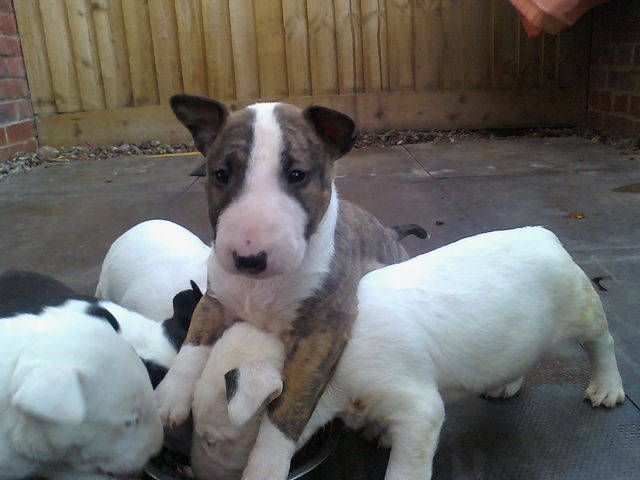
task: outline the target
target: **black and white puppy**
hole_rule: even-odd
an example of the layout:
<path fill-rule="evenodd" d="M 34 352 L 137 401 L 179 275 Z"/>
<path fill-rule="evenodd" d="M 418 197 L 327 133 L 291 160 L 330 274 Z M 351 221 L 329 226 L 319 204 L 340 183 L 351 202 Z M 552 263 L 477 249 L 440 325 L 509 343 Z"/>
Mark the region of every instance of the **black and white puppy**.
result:
<path fill-rule="evenodd" d="M 111 302 L 102 300 L 92 296 L 81 295 L 62 283 L 48 276 L 34 272 L 10 270 L 0 274 L 0 319 L 9 317 L 22 313 L 40 314 L 46 309 L 54 308 L 86 315 L 88 319 L 98 319 L 108 322 L 135 350 L 146 366 L 153 388 L 160 382 L 175 359 L 178 349 L 186 336 L 192 313 L 203 294 L 195 283 L 191 281 L 191 289 L 180 292 L 173 298 L 173 316 L 162 322 L 157 322 Z"/>

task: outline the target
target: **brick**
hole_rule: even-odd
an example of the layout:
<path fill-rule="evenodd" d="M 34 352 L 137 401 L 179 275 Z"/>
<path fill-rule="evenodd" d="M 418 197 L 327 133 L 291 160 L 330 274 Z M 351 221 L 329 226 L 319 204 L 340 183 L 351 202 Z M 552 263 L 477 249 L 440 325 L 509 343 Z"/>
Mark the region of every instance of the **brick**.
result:
<path fill-rule="evenodd" d="M 625 135 L 630 135 L 634 133 L 635 123 L 632 119 L 626 117 L 615 115 L 603 115 L 602 124 L 602 129 L 606 131 L 617 133 Z"/>
<path fill-rule="evenodd" d="M 0 78 L 0 100 L 24 98 L 26 97 L 28 92 L 27 83 L 25 79 L 20 79 Z"/>
<path fill-rule="evenodd" d="M 607 87 L 611 89 L 624 90 L 633 90 L 635 86 L 635 77 L 632 72 L 628 71 L 609 71 L 607 85 Z"/>
<path fill-rule="evenodd" d="M 0 57 L 0 78 L 7 77 L 8 75 L 8 68 L 5 61 L 5 57 Z"/>
<path fill-rule="evenodd" d="M 4 59 L 6 64 L 6 68 L 8 72 L 6 76 L 15 77 L 25 77 L 25 73 L 23 60 L 21 56 L 14 57 L 7 57 Z"/>
<path fill-rule="evenodd" d="M 38 149 L 37 141 L 33 139 L 28 140 L 28 141 L 10 145 L 0 149 L 0 160 L 5 160 L 17 154 L 22 153 L 29 153 L 34 152 Z"/>
<path fill-rule="evenodd" d="M 12 0 L 0 0 L 0 11 L 5 12 L 12 12 L 13 10 L 12 4 Z"/>
<path fill-rule="evenodd" d="M 639 119 L 640 119 L 640 96 L 635 96 L 631 98 L 631 100 L 629 110 L 629 114 L 634 116 Z"/>
<path fill-rule="evenodd" d="M 35 124 L 33 120 L 28 120 L 16 124 L 10 125 L 6 127 L 8 142 L 13 143 L 23 141 L 36 136 Z"/>
<path fill-rule="evenodd" d="M 21 100 L 16 102 L 17 116 L 17 120 L 21 120 L 33 118 L 33 111 L 32 106 L 30 100 Z"/>
<path fill-rule="evenodd" d="M 590 73 L 590 88 L 605 88 L 607 84 L 607 71 L 603 70 L 592 70 Z"/>
<path fill-rule="evenodd" d="M 592 32 L 592 45 L 600 45 L 608 43 L 610 38 L 610 29 L 607 23 L 603 22 L 594 22 Z"/>
<path fill-rule="evenodd" d="M 635 20 L 626 20 L 621 22 L 611 23 L 611 41 L 614 43 L 631 43 L 640 41 L 640 24 Z"/>
<path fill-rule="evenodd" d="M 635 48 L 633 63 L 634 66 L 640 66 L 640 45 L 636 45 Z"/>
<path fill-rule="evenodd" d="M 14 15 L 10 13 L 0 13 L 0 33 L 7 34 L 12 34 L 12 35 L 17 33 L 17 27 Z"/>
<path fill-rule="evenodd" d="M 0 55 L 20 55 L 21 51 L 19 39 L 15 36 L 6 36 L 2 35 L 4 36 L 0 36 Z"/>
<path fill-rule="evenodd" d="M 590 91 L 589 94 L 588 103 L 588 107 L 591 108 L 597 109 L 599 105 L 599 96 L 600 92 L 598 91 Z"/>
<path fill-rule="evenodd" d="M 625 93 L 626 94 L 619 94 L 615 95 L 613 99 L 612 110 L 614 112 L 627 114 L 629 106 L 629 95 Z"/>
<path fill-rule="evenodd" d="M 606 66 L 610 66 L 614 64 L 615 56 L 615 46 L 606 46 L 600 48 L 598 52 L 596 61 L 598 65 Z"/>
<path fill-rule="evenodd" d="M 587 113 L 586 118 L 586 122 L 589 127 L 597 129 L 601 128 L 602 121 L 601 123 L 602 114 L 589 110 Z"/>
<path fill-rule="evenodd" d="M 631 65 L 633 59 L 634 49 L 633 45 L 619 45 L 616 47 L 615 58 L 615 66 L 626 66 Z"/>
<path fill-rule="evenodd" d="M 598 110 L 607 111 L 607 112 L 611 110 L 611 106 L 612 96 L 610 92 L 606 91 L 601 91 L 598 97 L 599 98 L 598 102 L 597 107 Z"/>
<path fill-rule="evenodd" d="M 6 129 L 3 127 L 1 128 L 0 129 L 0 146 L 5 146 L 7 143 Z"/>
<path fill-rule="evenodd" d="M 16 102 L 7 102 L 9 103 L 0 104 L 0 124 L 3 125 L 14 122 L 18 119 L 18 115 L 17 106 Z"/>

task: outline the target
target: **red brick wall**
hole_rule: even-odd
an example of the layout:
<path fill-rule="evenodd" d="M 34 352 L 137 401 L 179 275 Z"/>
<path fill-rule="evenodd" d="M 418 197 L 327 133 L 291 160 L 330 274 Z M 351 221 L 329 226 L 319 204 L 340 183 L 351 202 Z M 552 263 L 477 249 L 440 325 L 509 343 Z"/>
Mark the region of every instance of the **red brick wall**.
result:
<path fill-rule="evenodd" d="M 640 134 L 640 0 L 612 0 L 593 10 L 592 47 L 587 120 L 587 125 L 601 130 L 628 135 Z"/>
<path fill-rule="evenodd" d="M 11 0 L 0 0 L 0 162 L 18 153 L 34 152 L 37 148 L 36 132 L 21 51 L 20 42 L 17 32 L 15 17 L 12 6 Z"/>

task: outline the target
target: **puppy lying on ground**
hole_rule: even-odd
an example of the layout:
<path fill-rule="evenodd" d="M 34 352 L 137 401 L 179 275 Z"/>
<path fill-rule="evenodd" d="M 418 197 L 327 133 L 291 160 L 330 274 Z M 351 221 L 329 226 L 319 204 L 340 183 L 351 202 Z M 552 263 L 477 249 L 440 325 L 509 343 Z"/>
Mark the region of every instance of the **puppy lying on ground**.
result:
<path fill-rule="evenodd" d="M 48 276 L 33 272 L 9 270 L 0 274 L 0 319 L 22 313 L 41 314 L 46 307 L 56 307 L 60 316 L 68 312 L 84 316 L 89 322 L 96 318 L 106 321 L 128 342 L 132 345 L 145 364 L 154 387 L 162 380 L 175 358 L 179 347 L 186 336 L 193 310 L 202 296 L 197 286 L 192 284 L 192 290 L 184 290 L 166 301 L 174 308 L 170 316 L 163 322 L 156 322 L 112 302 L 78 294 L 62 283 Z"/>
<path fill-rule="evenodd" d="M 115 240 L 109 249 L 102 265 L 99 281 L 95 295 L 100 298 L 114 302 L 123 307 L 141 314 L 153 320 L 162 321 L 173 316 L 173 307 L 171 301 L 178 293 L 186 289 L 192 280 L 201 291 L 206 291 L 206 261 L 210 254 L 210 248 L 191 232 L 175 223 L 163 220 L 150 220 L 139 224 L 128 230 Z"/>
<path fill-rule="evenodd" d="M 583 271 L 576 265 L 552 232 L 536 227 L 480 234 L 404 262 L 371 272 L 361 280 L 358 291 L 358 316 L 348 345 L 331 380 L 296 445 L 300 448 L 319 427 L 338 415 L 354 428 L 370 425 L 381 427 L 391 452 L 385 479 L 390 480 L 424 480 L 430 478 L 432 461 L 444 415 L 444 403 L 477 394 L 505 398 L 517 393 L 523 376 L 555 341 L 577 337 L 588 353 L 592 377 L 584 396 L 595 406 L 613 407 L 625 398 L 605 315 L 598 295 Z M 280 339 L 242 321 L 229 328 L 215 345 L 195 392 L 193 408 L 195 427 L 191 464 L 198 478 L 239 478 L 255 442 L 265 404 L 282 394 L 282 371 L 285 350 Z"/>
<path fill-rule="evenodd" d="M 162 446 L 163 434 L 150 383 L 142 363 L 130 345 L 121 338 L 107 321 L 57 307 L 47 307 L 38 315 L 28 313 L 0 319 L 0 476 L 2 480 L 19 479 L 36 475 L 56 480 L 97 480 L 109 478 L 106 474 L 126 474 L 139 470 Z"/>

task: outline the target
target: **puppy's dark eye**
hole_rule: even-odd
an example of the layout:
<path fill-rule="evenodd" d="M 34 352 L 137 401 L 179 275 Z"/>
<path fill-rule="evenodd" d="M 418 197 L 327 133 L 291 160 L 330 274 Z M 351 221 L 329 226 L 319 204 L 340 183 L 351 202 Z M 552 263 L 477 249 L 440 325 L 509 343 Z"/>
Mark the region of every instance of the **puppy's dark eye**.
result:
<path fill-rule="evenodd" d="M 223 169 L 219 169 L 214 172 L 214 174 L 219 183 L 225 184 L 228 183 L 229 178 L 229 174 L 227 170 Z"/>
<path fill-rule="evenodd" d="M 289 172 L 287 180 L 289 184 L 293 184 L 302 182 L 306 177 L 306 173 L 304 171 L 300 170 L 293 170 Z"/>

